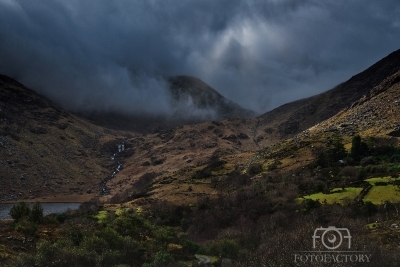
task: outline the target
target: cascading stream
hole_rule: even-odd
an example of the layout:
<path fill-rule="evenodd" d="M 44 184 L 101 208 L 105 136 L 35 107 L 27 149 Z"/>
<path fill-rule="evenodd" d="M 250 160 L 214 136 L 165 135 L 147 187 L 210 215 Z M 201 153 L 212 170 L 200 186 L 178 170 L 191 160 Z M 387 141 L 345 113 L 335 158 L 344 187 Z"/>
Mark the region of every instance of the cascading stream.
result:
<path fill-rule="evenodd" d="M 123 164 L 123 162 L 118 160 L 117 163 L 118 164 L 111 174 L 100 183 L 100 191 L 101 195 L 105 195 L 109 194 L 110 190 L 107 186 L 107 183 L 113 179 L 116 175 L 117 173 L 121 171 Z M 113 160 L 114 161 L 117 155 L 125 150 L 125 145 L 123 140 L 122 143 L 118 145 L 118 151 L 111 156 L 111 160 Z"/>

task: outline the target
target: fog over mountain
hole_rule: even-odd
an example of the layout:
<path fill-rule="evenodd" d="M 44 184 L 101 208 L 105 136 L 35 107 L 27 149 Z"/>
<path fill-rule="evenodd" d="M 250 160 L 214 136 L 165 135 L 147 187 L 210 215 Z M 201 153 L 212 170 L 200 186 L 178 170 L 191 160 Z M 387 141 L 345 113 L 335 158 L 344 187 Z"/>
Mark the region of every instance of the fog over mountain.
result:
<path fill-rule="evenodd" d="M 78 110 L 122 111 L 126 113 L 145 113 L 156 114 L 173 112 L 165 78 L 175 75 L 190 75 L 201 79 L 226 97 L 245 107 L 261 113 L 287 102 L 324 91 L 349 78 L 398 48 L 400 37 L 400 8 L 396 0 L 371 1 L 319 0 L 266 0 L 262 1 L 218 0 L 194 0 L 190 1 L 154 0 L 149 1 L 61 0 L 0 0 L 0 73 L 10 76 L 69 109 Z"/>

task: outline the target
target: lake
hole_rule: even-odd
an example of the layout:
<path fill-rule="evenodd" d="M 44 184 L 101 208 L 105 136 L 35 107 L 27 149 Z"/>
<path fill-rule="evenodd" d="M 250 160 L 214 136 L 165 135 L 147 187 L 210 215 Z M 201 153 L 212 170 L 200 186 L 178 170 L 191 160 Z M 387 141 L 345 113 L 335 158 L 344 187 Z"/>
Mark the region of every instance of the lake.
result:
<path fill-rule="evenodd" d="M 54 213 L 62 213 L 69 210 L 74 210 L 78 209 L 81 204 L 81 203 L 70 202 L 66 203 L 49 203 L 45 202 L 47 203 L 40 203 L 43 208 L 44 214 L 45 215 L 51 214 Z M 1 204 L 0 202 L 0 220 L 9 219 L 11 219 L 9 212 L 12 207 L 15 203 L 9 204 Z M 35 203 L 28 203 L 29 205 L 33 205 Z"/>

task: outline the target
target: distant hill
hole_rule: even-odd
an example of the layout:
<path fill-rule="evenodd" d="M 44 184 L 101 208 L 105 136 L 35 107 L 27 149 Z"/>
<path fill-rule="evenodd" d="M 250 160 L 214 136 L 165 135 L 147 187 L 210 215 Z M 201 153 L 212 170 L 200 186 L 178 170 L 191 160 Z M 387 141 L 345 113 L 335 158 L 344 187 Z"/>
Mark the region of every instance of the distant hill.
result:
<path fill-rule="evenodd" d="M 334 88 L 321 94 L 289 103 L 281 106 L 260 116 L 258 120 L 260 124 L 267 127 L 269 131 L 276 131 L 282 137 L 287 137 L 298 133 L 333 116 L 341 110 L 348 107 L 354 102 L 358 100 L 390 76 L 397 72 L 400 68 L 400 50 L 396 50 L 364 71 L 352 77 L 347 81 L 340 84 Z"/>
<path fill-rule="evenodd" d="M 78 115 L 85 117 L 99 125 L 114 129 L 118 129 L 145 133 L 149 133 L 161 130 L 170 129 L 177 126 L 198 123 L 213 120 L 221 120 L 234 117 L 247 118 L 254 118 L 257 114 L 253 111 L 245 109 L 236 103 L 224 97 L 214 89 L 199 79 L 194 77 L 186 76 L 174 76 L 167 79 L 168 88 L 171 95 L 172 114 L 160 114 L 156 115 L 146 114 L 126 114 L 115 112 L 93 112 L 79 113 Z"/>
<path fill-rule="evenodd" d="M 190 99 L 196 109 L 205 110 L 210 110 L 214 111 L 215 117 L 214 119 L 226 119 L 231 117 L 252 118 L 256 116 L 256 112 L 246 109 L 245 109 L 238 104 L 226 98 L 201 80 L 197 78 L 189 76 L 175 76 L 168 79 L 173 100 L 178 103 L 183 101 L 187 101 Z M 184 112 L 184 110 L 178 110 L 178 112 Z"/>

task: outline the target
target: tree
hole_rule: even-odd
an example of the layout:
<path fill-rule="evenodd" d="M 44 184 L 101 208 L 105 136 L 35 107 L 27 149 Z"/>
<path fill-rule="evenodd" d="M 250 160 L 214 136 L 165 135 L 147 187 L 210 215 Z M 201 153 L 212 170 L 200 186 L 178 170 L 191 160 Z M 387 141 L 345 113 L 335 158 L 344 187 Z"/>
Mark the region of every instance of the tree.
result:
<path fill-rule="evenodd" d="M 350 154 L 353 159 L 357 161 L 361 160 L 363 157 L 367 156 L 368 152 L 368 147 L 367 143 L 363 142 L 360 136 L 358 135 L 357 135 L 352 138 L 352 143 L 351 152 Z"/>
<path fill-rule="evenodd" d="M 31 221 L 38 224 L 42 223 L 43 219 L 43 209 L 40 203 L 38 202 L 37 202 L 32 206 L 31 215 Z"/>
<path fill-rule="evenodd" d="M 346 151 L 344 146 L 342 142 L 343 140 L 341 136 L 339 135 L 335 135 L 326 142 L 326 146 L 316 147 L 313 152 L 313 153 L 316 158 L 316 165 L 321 167 L 323 168 L 331 166 L 333 162 L 333 164 L 337 164 L 338 161 L 346 157 Z"/>
<path fill-rule="evenodd" d="M 336 162 L 342 159 L 346 156 L 346 151 L 344 146 L 342 142 L 343 140 L 341 136 L 337 135 L 332 138 L 332 140 L 329 140 L 328 144 L 328 148 L 327 155 L 330 161 L 335 162 Z"/>
<path fill-rule="evenodd" d="M 31 211 L 27 203 L 23 202 L 21 202 L 19 203 L 14 205 L 11 209 L 9 213 L 15 223 L 17 223 L 24 217 L 29 217 Z"/>

